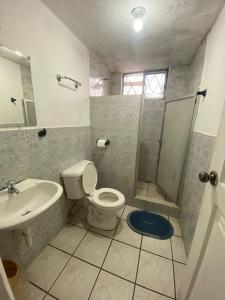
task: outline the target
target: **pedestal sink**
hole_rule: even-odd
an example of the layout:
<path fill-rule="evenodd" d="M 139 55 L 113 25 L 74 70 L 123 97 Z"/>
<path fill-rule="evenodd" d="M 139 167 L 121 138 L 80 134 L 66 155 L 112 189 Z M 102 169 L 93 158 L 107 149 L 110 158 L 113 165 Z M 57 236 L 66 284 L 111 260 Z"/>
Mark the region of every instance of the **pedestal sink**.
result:
<path fill-rule="evenodd" d="M 32 179 L 27 179 L 17 184 L 16 186 L 20 193 L 14 193 L 12 194 L 8 193 L 7 189 L 0 191 L 0 230 L 22 230 L 23 234 L 25 238 L 33 235 L 32 234 L 29 227 L 29 223 L 34 220 L 34 218 L 38 216 L 45 211 L 55 203 L 61 197 L 63 190 L 60 184 L 51 181 Z"/>

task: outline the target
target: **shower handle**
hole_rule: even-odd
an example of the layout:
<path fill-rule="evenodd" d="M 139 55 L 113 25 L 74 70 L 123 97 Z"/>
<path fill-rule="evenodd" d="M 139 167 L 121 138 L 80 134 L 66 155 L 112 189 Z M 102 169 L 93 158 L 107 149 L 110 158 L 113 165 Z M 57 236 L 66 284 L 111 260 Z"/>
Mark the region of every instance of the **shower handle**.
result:
<path fill-rule="evenodd" d="M 208 181 L 213 185 L 217 185 L 218 181 L 218 176 L 217 172 L 213 171 L 211 171 L 208 175 L 208 173 L 203 171 L 203 173 L 202 171 L 199 175 L 199 180 L 204 183 L 208 182 Z"/>

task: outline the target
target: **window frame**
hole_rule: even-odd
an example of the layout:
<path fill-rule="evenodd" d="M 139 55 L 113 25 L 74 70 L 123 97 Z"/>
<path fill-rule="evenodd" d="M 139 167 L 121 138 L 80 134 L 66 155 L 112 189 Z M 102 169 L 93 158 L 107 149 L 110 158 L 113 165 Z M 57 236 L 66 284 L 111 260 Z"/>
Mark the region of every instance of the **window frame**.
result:
<path fill-rule="evenodd" d="M 142 93 L 138 95 L 140 95 L 144 96 L 145 99 L 165 100 L 165 95 L 167 86 L 168 76 L 168 69 L 158 69 L 160 70 L 155 70 L 141 71 L 135 72 L 123 73 L 122 91 L 122 95 L 127 96 L 123 94 L 124 88 L 124 77 L 128 75 L 137 74 L 143 74 L 143 78 Z M 153 74 L 158 74 L 160 73 L 164 73 L 165 75 L 165 82 L 163 92 L 163 97 L 155 97 L 145 96 L 144 90 L 145 86 L 145 79 L 146 75 Z"/>

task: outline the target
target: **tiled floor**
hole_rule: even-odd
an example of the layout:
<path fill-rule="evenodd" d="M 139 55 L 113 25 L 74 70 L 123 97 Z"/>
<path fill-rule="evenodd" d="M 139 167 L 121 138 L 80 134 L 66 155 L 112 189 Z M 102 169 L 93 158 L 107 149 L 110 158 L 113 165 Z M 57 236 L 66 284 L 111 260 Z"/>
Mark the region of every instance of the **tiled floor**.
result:
<path fill-rule="evenodd" d="M 145 182 L 139 181 L 138 181 L 136 185 L 136 195 L 142 196 L 155 199 L 156 200 L 165 200 L 165 198 L 163 194 L 159 192 L 159 190 L 156 184 L 152 183 Z"/>
<path fill-rule="evenodd" d="M 156 300 L 177 299 L 177 291 L 186 261 L 185 253 L 178 220 L 173 218 L 169 218 L 174 227 L 175 233 L 172 239 L 163 241 L 139 235 L 129 228 L 126 221 L 127 214 L 136 208 L 126 206 L 119 214 L 117 228 L 110 232 L 95 229 L 86 223 L 86 209 L 80 208 L 56 237 L 33 262 L 26 271 L 26 277 L 29 281 L 25 280 L 17 286 L 15 293 L 17 300 L 50 300 L 55 299 L 68 300 Z"/>

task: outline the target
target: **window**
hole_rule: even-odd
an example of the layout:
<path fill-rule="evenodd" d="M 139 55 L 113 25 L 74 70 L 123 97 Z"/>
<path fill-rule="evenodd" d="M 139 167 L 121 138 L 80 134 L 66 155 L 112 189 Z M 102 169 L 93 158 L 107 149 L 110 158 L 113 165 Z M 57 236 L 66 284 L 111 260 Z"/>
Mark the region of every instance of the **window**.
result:
<path fill-rule="evenodd" d="M 104 81 L 100 78 L 90 78 L 89 81 L 89 88 L 90 96 L 103 96 L 103 83 Z"/>
<path fill-rule="evenodd" d="M 157 98 L 161 99 L 164 98 L 166 81 L 167 72 L 165 71 L 159 71 L 157 72 L 148 72 L 142 73 L 126 74 L 124 75 L 123 88 L 123 95 L 140 95 L 144 92 L 145 97 L 152 98 Z"/>
<path fill-rule="evenodd" d="M 143 82 L 144 74 L 142 73 L 138 73 L 136 74 L 130 74 L 124 75 L 123 88 L 123 94 L 126 95 L 141 95 L 143 90 Z"/>

